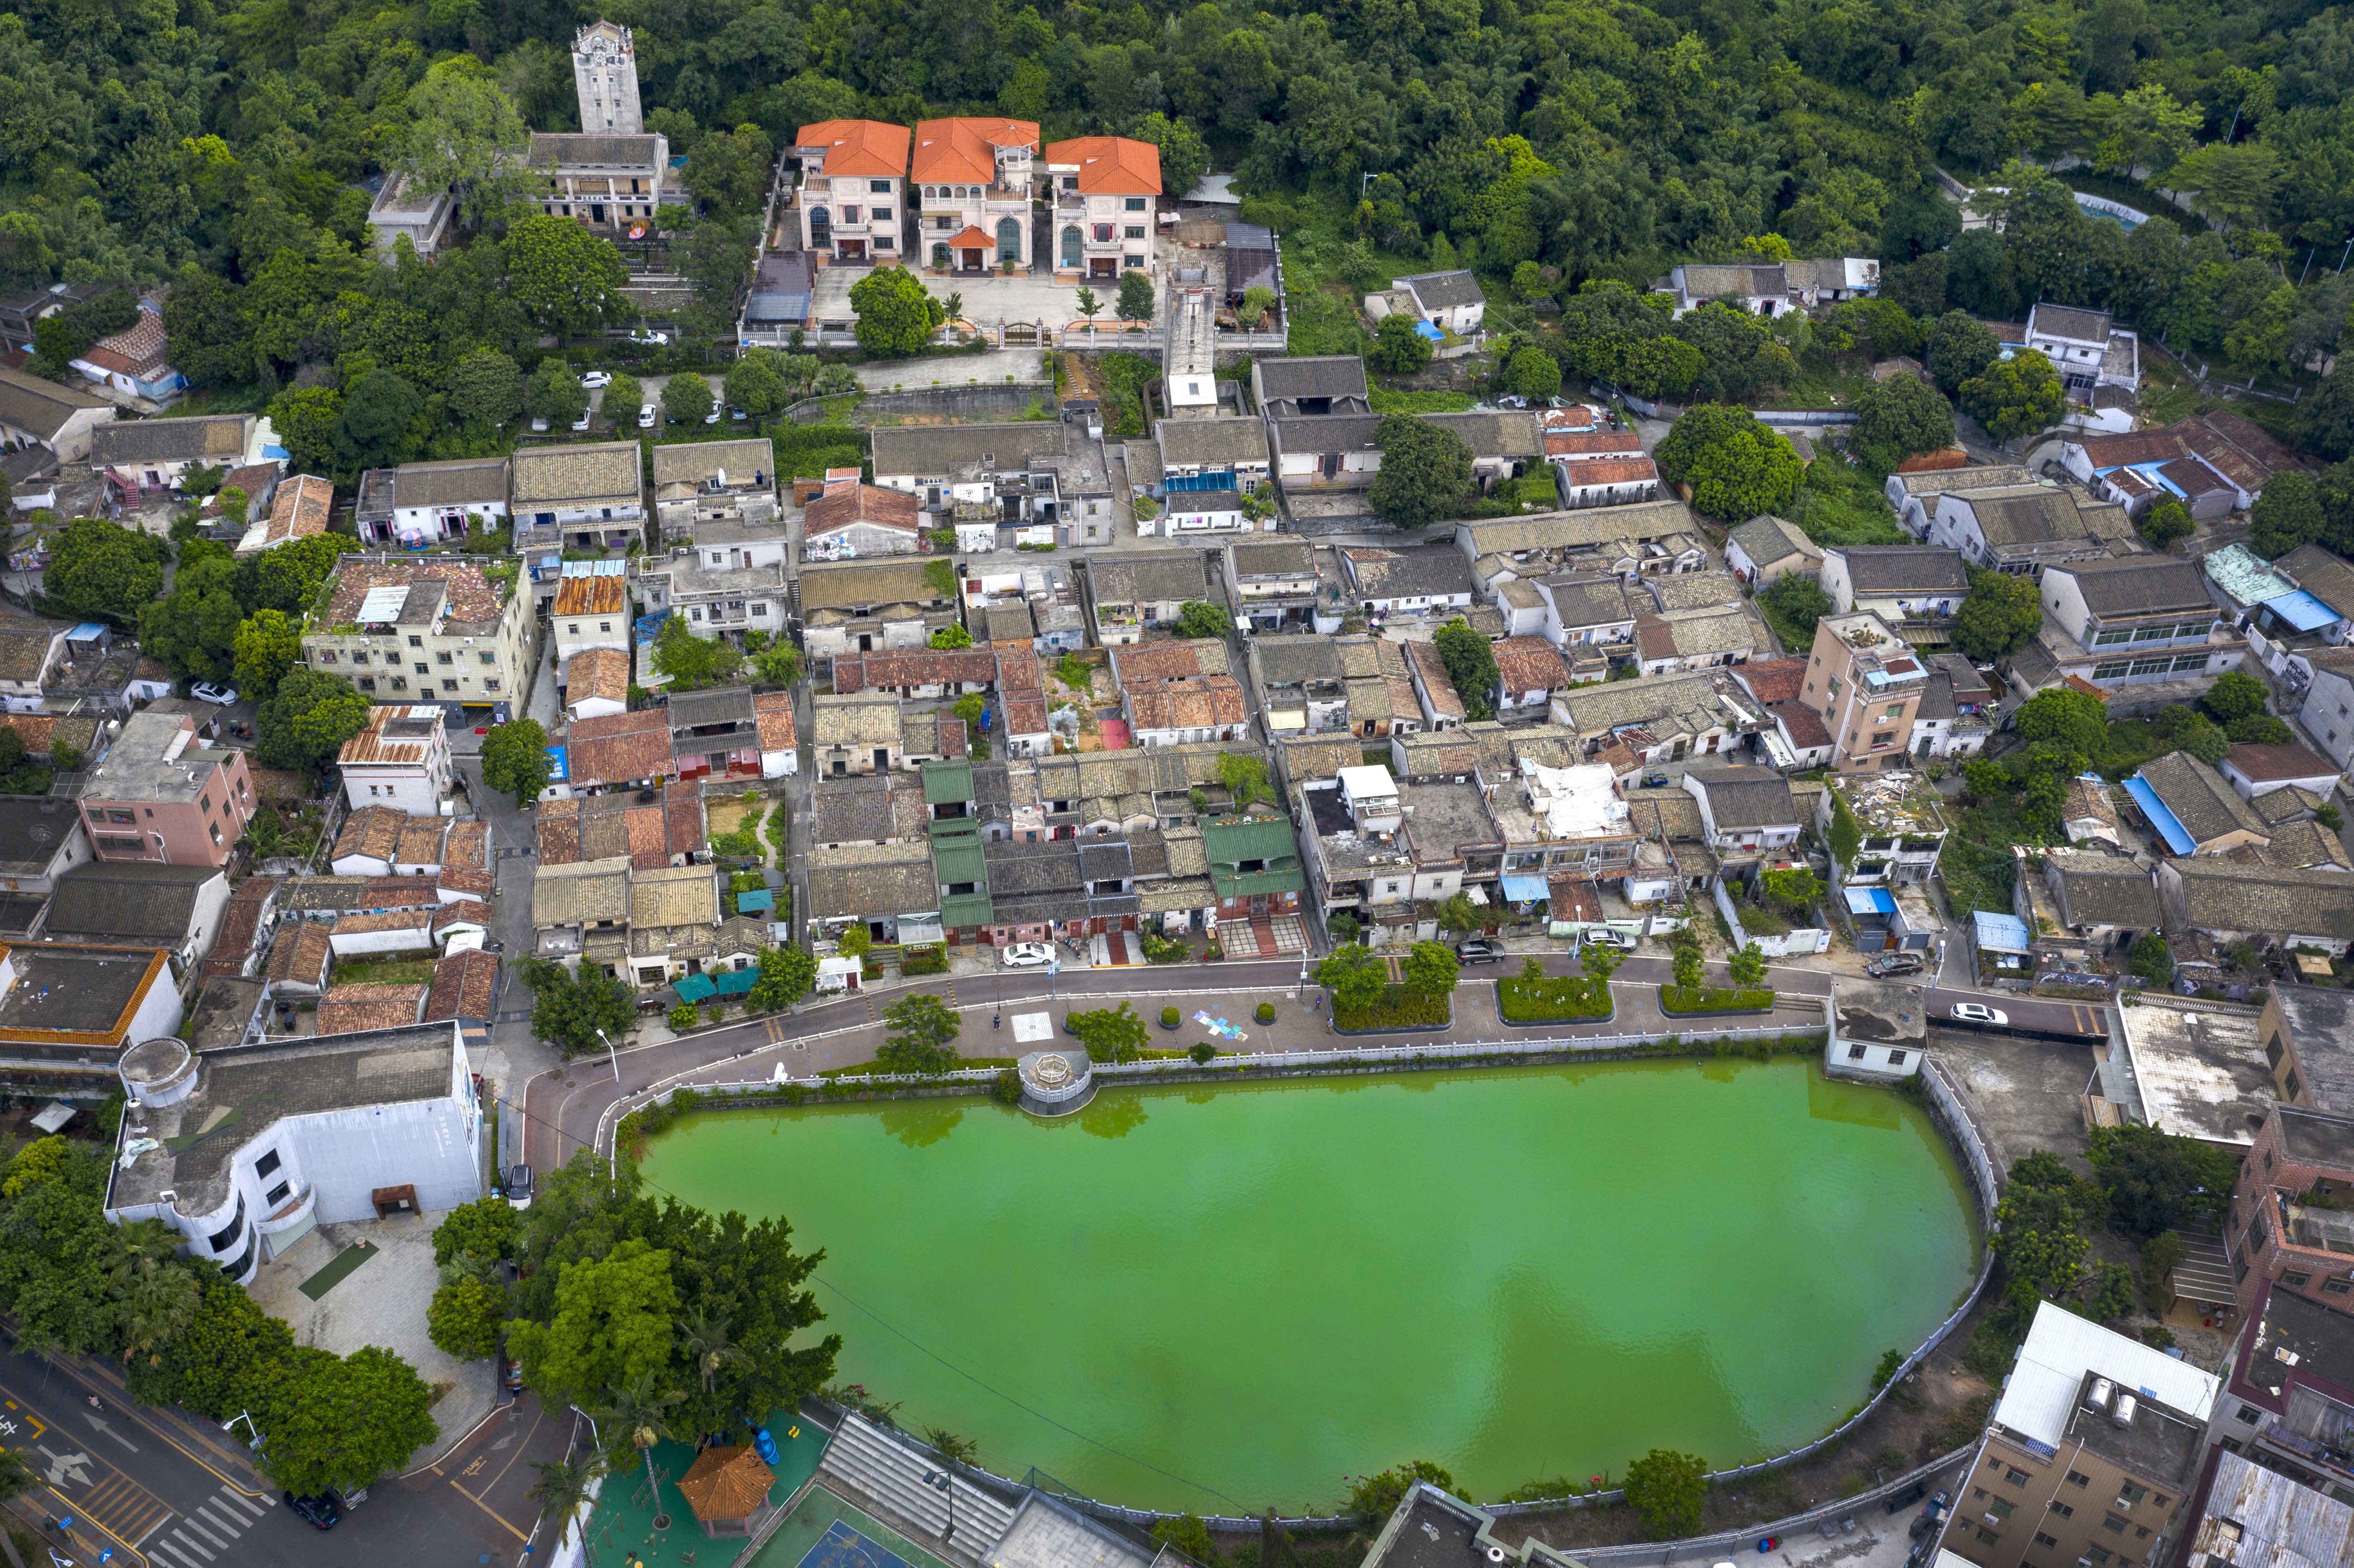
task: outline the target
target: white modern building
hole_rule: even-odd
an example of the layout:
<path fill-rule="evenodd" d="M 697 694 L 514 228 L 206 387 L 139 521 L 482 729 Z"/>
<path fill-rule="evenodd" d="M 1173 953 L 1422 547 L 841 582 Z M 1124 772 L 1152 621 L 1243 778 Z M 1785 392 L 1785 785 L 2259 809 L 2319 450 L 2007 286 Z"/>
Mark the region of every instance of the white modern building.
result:
<path fill-rule="evenodd" d="M 183 1235 L 188 1254 L 217 1262 L 232 1280 L 248 1283 L 266 1258 L 281 1255 L 317 1225 L 445 1210 L 481 1196 L 481 1114 L 459 1025 L 451 1022 L 208 1051 L 199 1057 L 176 1037 L 146 1039 L 124 1053 L 119 1069 L 127 1097 L 103 1212 L 113 1224 L 155 1219 Z"/>
<path fill-rule="evenodd" d="M 366 726 L 342 747 L 337 759 L 351 810 L 388 805 L 412 816 L 439 817 L 451 791 L 452 766 L 443 706 L 430 705 L 371 705 Z"/>

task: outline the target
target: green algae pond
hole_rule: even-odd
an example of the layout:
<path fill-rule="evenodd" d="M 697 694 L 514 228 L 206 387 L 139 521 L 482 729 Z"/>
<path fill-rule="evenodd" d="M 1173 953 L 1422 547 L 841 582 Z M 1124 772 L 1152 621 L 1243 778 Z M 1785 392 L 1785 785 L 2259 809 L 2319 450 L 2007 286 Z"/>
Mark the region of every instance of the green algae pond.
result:
<path fill-rule="evenodd" d="M 1785 1058 L 1468 1070 L 1103 1091 L 1077 1116 L 1049 1123 L 979 1097 L 692 1115 L 652 1141 L 642 1170 L 654 1187 L 706 1207 L 790 1218 L 799 1247 L 825 1249 L 817 1298 L 844 1341 L 837 1375 L 899 1405 L 903 1426 L 940 1426 L 978 1441 L 981 1464 L 1019 1479 L 1034 1465 L 1073 1489 L 1132 1506 L 1223 1513 L 1326 1511 L 1352 1478 L 1414 1457 L 1437 1460 L 1482 1499 L 1543 1478 L 1614 1476 L 1651 1446 L 1683 1447 L 1726 1467 L 1810 1442 L 1863 1400 L 1883 1351 L 1914 1347 L 1967 1292 L 1981 1242 L 1967 1181 L 1924 1112 L 1890 1089 L 1827 1081 L 1816 1064 Z"/>

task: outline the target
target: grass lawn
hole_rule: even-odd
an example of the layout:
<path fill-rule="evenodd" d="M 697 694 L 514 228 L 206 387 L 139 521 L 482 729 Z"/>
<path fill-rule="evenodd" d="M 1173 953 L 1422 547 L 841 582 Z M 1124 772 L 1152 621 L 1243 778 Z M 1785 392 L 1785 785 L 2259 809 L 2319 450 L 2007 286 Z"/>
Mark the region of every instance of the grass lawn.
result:
<path fill-rule="evenodd" d="M 1789 518 L 1815 543 L 1825 546 L 1856 546 L 1905 544 L 1913 542 L 1897 523 L 1884 494 L 1870 482 L 1870 478 L 1836 454 L 1825 453 L 1809 465 L 1790 510 Z"/>
<path fill-rule="evenodd" d="M 434 959 L 421 957 L 376 959 L 335 964 L 331 975 L 331 985 L 337 986 L 373 983 L 408 983 L 429 982 L 433 978 Z"/>
<path fill-rule="evenodd" d="M 1374 1030 L 1447 1027 L 1451 1022 L 1451 996 L 1426 997 L 1400 983 L 1386 984 L 1381 996 L 1368 1007 L 1346 1008 L 1335 1001 L 1333 1017 L 1335 1025 L 1341 1030 Z"/>
<path fill-rule="evenodd" d="M 1743 989 L 1712 987 L 1687 988 L 1664 984 L 1659 991 L 1661 1010 L 1670 1015 L 1743 1010 L 1769 1011 L 1775 1003 L 1776 991 L 1766 989 Z"/>
<path fill-rule="evenodd" d="M 1543 1023 L 1581 1021 L 1610 1017 L 1613 1007 L 1606 982 L 1585 977 L 1549 977 L 1534 980 L 1517 975 L 1496 981 L 1500 1014 L 1508 1022 L 1518 1023 Z"/>
<path fill-rule="evenodd" d="M 1373 410 L 1376 414 L 1410 414 L 1459 412 L 1469 410 L 1476 400 L 1469 393 L 1443 389 L 1416 389 L 1392 388 L 1376 386 L 1370 389 L 1370 399 Z"/>

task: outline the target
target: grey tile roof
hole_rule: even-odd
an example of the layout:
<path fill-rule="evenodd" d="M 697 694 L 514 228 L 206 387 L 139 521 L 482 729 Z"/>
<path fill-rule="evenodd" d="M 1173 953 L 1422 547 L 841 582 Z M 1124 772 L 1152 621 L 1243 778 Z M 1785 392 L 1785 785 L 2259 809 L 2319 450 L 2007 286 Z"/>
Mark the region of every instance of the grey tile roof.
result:
<path fill-rule="evenodd" d="M 2329 871 L 2288 869 L 2209 855 L 2167 862 L 2181 879 L 2183 906 L 2190 927 L 2199 930 L 2325 936 L 2340 940 L 2354 939 L 2354 875 Z"/>
<path fill-rule="evenodd" d="M 1098 604 L 1142 603 L 1207 599 L 1206 577 L 1202 556 L 1194 551 L 1164 551 L 1097 555 L 1087 562 L 1093 597 Z"/>
<path fill-rule="evenodd" d="M 741 438 L 717 441 L 662 443 L 652 448 L 652 472 L 654 484 L 694 483 L 725 471 L 733 484 L 749 480 L 756 472 L 773 477 L 776 471 L 773 442 L 766 438 Z"/>
<path fill-rule="evenodd" d="M 1583 629 L 1630 621 L 1638 611 L 1629 605 L 1623 581 L 1614 575 L 1576 573 L 1543 578 L 1545 588 L 1551 592 L 1559 620 L 1564 629 Z"/>
<path fill-rule="evenodd" d="M 933 912 L 939 908 L 940 897 L 928 843 L 917 842 L 893 845 L 811 850 L 805 857 L 811 916 L 821 918 L 847 916 L 869 919 Z"/>
<path fill-rule="evenodd" d="M 90 457 L 92 465 L 100 467 L 167 461 L 203 462 L 217 466 L 233 466 L 243 457 L 252 419 L 249 415 L 224 415 L 140 419 L 117 419 L 93 430 Z"/>
<path fill-rule="evenodd" d="M 509 499 L 508 459 L 501 457 L 404 464 L 393 471 L 393 503 L 398 506 L 429 506 L 504 505 Z"/>
<path fill-rule="evenodd" d="M 1426 309 L 1444 309 L 1483 303 L 1485 297 L 1473 273 L 1467 269 L 1448 271 L 1401 276 L 1394 280 L 1395 286 L 1410 287 L 1417 299 Z"/>
<path fill-rule="evenodd" d="M 1227 558 L 1234 576 L 1263 577 L 1312 577 L 1317 573 L 1314 548 L 1304 539 L 1280 537 L 1263 541 L 1235 542 L 1226 545 Z"/>
<path fill-rule="evenodd" d="M 879 428 L 873 431 L 873 471 L 877 477 L 941 475 L 963 465 L 987 463 L 998 471 L 1026 471 L 1036 459 L 1065 454 L 1067 427 L 1053 421 L 1021 421 L 1009 423 Z"/>
<path fill-rule="evenodd" d="M 1467 596 L 1476 591 L 1469 563 L 1460 552 L 1445 545 L 1428 545 L 1399 549 L 1363 546 L 1347 547 L 1341 551 L 1356 595 L 1375 599 Z"/>
<path fill-rule="evenodd" d="M 2072 495 L 2053 485 L 2026 485 L 1990 491 L 1967 493 L 1960 496 L 1977 520 L 1979 531 L 1990 546 L 2041 544 L 2085 537 L 2089 531 Z"/>
<path fill-rule="evenodd" d="M 153 944 L 175 948 L 187 938 L 202 888 L 224 875 L 217 867 L 198 865 L 176 865 L 138 862 L 88 862 L 58 877 L 46 931 L 58 939 Z"/>
<path fill-rule="evenodd" d="M 1842 556 L 1850 584 L 1858 594 L 1967 594 L 1968 588 L 1967 565 L 1957 550 L 1925 546 L 1853 546 L 1831 547 L 1824 554 Z"/>
<path fill-rule="evenodd" d="M 1313 397 L 1367 397 L 1369 390 L 1363 359 L 1355 355 L 1324 355 L 1257 360 L 1257 374 L 1263 395 L 1268 400 L 1283 399 L 1294 401 Z"/>
<path fill-rule="evenodd" d="M 2161 906 L 2152 874 L 2126 855 L 2108 853 L 2072 853 L 2051 855 L 2049 864 L 2057 876 L 2057 892 L 2063 918 L 2073 926 L 2151 929 L 2162 925 Z"/>
<path fill-rule="evenodd" d="M 1693 264 L 1681 267 L 1684 295 L 1695 299 L 1732 296 L 1748 297 L 1784 294 L 1787 289 L 1787 274 L 1780 264 Z"/>
<path fill-rule="evenodd" d="M 1251 641 L 1251 658 L 1262 684 L 1327 683 L 1337 683 L 1343 676 L 1339 651 L 1331 639 L 1310 636 L 1260 636 Z"/>
<path fill-rule="evenodd" d="M 1426 424 L 1452 432 L 1464 441 L 1476 458 L 1509 460 L 1543 457 L 1544 450 L 1543 438 L 1536 413 L 1521 410 L 1474 410 L 1450 413 L 1428 413 L 1416 416 Z"/>
<path fill-rule="evenodd" d="M 45 441 L 52 439 L 79 413 L 88 409 L 111 408 L 105 398 L 0 365 L 0 421 L 28 431 Z"/>
<path fill-rule="evenodd" d="M 1266 427 L 1262 419 L 1238 417 L 1160 420 L 1157 432 L 1163 466 L 1198 464 L 1213 467 L 1238 463 L 1267 464 L 1269 457 Z"/>
<path fill-rule="evenodd" d="M 1766 514 L 1753 518 L 1729 532 L 1728 545 L 1738 545 L 1750 560 L 1762 569 L 1781 561 L 1796 558 L 1819 560 L 1824 552 L 1794 525 L 1780 516 Z"/>
<path fill-rule="evenodd" d="M 1384 416 L 1354 413 L 1332 415 L 1299 415 L 1271 418 L 1274 446 L 1282 452 L 1299 454 L 1338 452 L 1367 452 L 1379 450 L 1375 437 Z"/>
<path fill-rule="evenodd" d="M 1906 496 L 1929 498 L 1927 504 L 1934 504 L 1934 498 L 1946 493 L 2015 486 L 2031 482 L 2035 477 L 2027 468 L 2018 465 L 1973 465 L 1954 469 L 1927 471 L 1893 476 L 1898 489 Z"/>
<path fill-rule="evenodd" d="M 2266 835 L 2267 825 L 2215 768 L 2193 758 L 2186 751 L 2172 751 L 2144 765 L 2138 774 L 2197 842 L 2202 844 L 2235 832 L 2245 832 L 2261 838 Z"/>
<path fill-rule="evenodd" d="M 2277 558 L 2272 566 L 2288 574 L 2299 588 L 2313 595 L 2343 616 L 2354 616 L 2354 567 L 2317 544 L 2305 544 Z"/>
<path fill-rule="evenodd" d="M 2073 577 L 2089 609 L 2104 617 L 2129 617 L 2169 612 L 2215 612 L 2198 568 L 2187 561 L 2158 556 L 2084 562 L 2048 568 Z"/>
<path fill-rule="evenodd" d="M 2101 344 L 2105 348 L 2110 337 L 2111 317 L 2107 313 L 2037 302 L 2031 310 L 2028 323 L 2029 334 L 2042 334 L 2071 340 Z"/>
<path fill-rule="evenodd" d="M 535 132 L 531 134 L 526 160 L 532 167 L 654 167 L 661 138 L 652 134 L 613 135 L 580 132 Z"/>
<path fill-rule="evenodd" d="M 1474 558 L 1490 554 L 1512 555 L 1522 551 L 1595 547 L 1623 538 L 1641 541 L 1672 535 L 1697 533 L 1693 514 L 1684 503 L 1670 500 L 1582 509 L 1456 524 L 1458 541 L 1469 541 L 1468 555 Z"/>
<path fill-rule="evenodd" d="M 1778 773 L 1757 768 L 1688 769 L 1688 777 L 1698 779 L 1707 794 L 1709 811 L 1720 830 L 1746 830 L 1797 824 L 1802 819 L 1787 780 Z"/>

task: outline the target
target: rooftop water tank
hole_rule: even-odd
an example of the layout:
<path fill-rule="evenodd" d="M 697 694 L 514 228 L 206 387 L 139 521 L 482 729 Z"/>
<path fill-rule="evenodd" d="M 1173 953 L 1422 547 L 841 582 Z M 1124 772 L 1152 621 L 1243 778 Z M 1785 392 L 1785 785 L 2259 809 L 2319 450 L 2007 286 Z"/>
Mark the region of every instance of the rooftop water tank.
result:
<path fill-rule="evenodd" d="M 186 1043 L 175 1037 L 159 1037 L 138 1043 L 123 1053 L 117 1065 L 128 1097 L 134 1101 L 151 1107 L 169 1106 L 186 1098 L 196 1088 L 198 1075 L 196 1056 Z"/>

